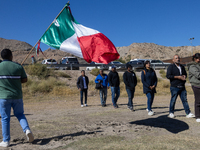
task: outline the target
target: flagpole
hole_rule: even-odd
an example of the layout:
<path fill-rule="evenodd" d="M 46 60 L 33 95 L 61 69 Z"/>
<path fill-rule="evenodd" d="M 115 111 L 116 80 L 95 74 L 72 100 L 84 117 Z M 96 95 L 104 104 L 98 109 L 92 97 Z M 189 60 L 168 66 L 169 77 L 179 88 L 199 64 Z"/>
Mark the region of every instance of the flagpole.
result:
<path fill-rule="evenodd" d="M 34 46 L 30 51 L 26 57 L 22 62 L 21 65 L 23 65 L 23 64 L 29 56 L 38 43 L 40 40 L 41 39 L 39 39 Z M 50 27 L 53 23 L 56 18 L 61 14 L 64 9 L 65 9 L 66 5 L 65 5 L 58 15 L 56 17 L 49 26 L 46 30 L 44 34 L 46 33 L 46 32 Z M 69 5 L 70 0 L 69 2 L 68 0 L 67 4 Z"/>

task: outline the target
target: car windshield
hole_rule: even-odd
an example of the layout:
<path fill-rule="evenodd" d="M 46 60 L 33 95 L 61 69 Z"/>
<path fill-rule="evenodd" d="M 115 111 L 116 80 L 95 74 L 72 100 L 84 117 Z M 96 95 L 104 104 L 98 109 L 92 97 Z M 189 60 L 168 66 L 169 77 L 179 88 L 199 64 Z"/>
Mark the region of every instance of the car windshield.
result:
<path fill-rule="evenodd" d="M 77 58 L 68 58 L 68 61 L 76 61 L 77 62 L 78 61 Z"/>
<path fill-rule="evenodd" d="M 47 62 L 56 62 L 56 60 L 52 59 L 48 59 Z"/>

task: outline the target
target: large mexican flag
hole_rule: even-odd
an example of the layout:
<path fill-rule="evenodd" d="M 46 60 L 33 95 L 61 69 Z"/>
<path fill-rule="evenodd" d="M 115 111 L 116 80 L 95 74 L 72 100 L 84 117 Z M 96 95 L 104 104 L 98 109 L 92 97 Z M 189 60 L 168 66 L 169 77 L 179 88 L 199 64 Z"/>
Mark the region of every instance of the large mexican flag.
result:
<path fill-rule="evenodd" d="M 84 26 L 80 24 L 76 21 L 72 15 L 69 7 L 67 3 L 65 7 L 63 10 L 60 14 L 53 22 L 49 28 L 43 35 L 40 39 L 40 41 L 50 46 L 63 51 L 70 53 L 74 55 L 85 59 L 89 63 L 93 61 L 99 63 L 104 63 L 106 64 L 110 62 L 119 58 L 120 57 L 113 43 L 103 34 L 98 31 Z"/>

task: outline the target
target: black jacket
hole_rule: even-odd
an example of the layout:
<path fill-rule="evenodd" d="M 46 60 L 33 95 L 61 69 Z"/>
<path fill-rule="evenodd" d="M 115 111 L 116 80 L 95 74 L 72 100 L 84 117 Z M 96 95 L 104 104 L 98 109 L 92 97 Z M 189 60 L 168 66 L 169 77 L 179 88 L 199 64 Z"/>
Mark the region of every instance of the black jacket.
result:
<path fill-rule="evenodd" d="M 84 89 L 83 76 L 80 76 L 77 81 L 77 88 L 79 89 L 80 87 L 81 90 L 85 90 Z M 85 76 L 85 77 L 87 88 L 88 89 L 89 80 L 87 76 Z"/>
<path fill-rule="evenodd" d="M 123 78 L 124 82 L 126 86 L 126 89 L 134 90 L 136 85 L 137 85 L 137 78 L 134 72 L 132 71 L 130 72 L 126 71 L 125 73 L 124 71 Z"/>
<path fill-rule="evenodd" d="M 166 76 L 170 81 L 171 87 L 184 86 L 185 86 L 185 82 L 187 82 L 179 79 L 175 79 L 174 76 L 180 76 L 180 72 L 176 65 L 174 64 L 172 64 L 168 67 Z M 187 73 L 184 66 L 182 65 L 180 65 L 182 71 L 182 75 L 185 75 L 187 78 Z"/>
<path fill-rule="evenodd" d="M 154 85 L 156 88 L 157 84 L 157 78 L 156 73 L 152 68 L 149 70 L 145 68 L 144 69 L 141 73 L 141 78 L 143 85 L 143 91 L 144 93 L 153 92 L 151 93 L 156 93 L 156 89 L 155 87 L 152 91 L 149 87 Z"/>
<path fill-rule="evenodd" d="M 110 73 L 108 75 L 108 81 L 111 87 L 119 87 L 120 83 L 120 81 L 119 76 L 117 72 L 114 72 L 110 71 Z"/>

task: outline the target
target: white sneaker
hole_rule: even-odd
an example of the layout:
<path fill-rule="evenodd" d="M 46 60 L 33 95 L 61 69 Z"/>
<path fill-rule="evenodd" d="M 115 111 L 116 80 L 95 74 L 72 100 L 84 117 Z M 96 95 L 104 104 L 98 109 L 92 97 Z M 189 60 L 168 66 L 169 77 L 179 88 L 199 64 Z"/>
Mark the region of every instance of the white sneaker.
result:
<path fill-rule="evenodd" d="M 175 117 L 173 113 L 171 113 L 167 116 L 170 118 L 174 118 Z"/>
<path fill-rule="evenodd" d="M 194 114 L 190 113 L 187 115 L 186 114 L 186 118 L 194 118 L 196 116 Z"/>
<path fill-rule="evenodd" d="M 85 104 L 85 108 L 86 107 L 89 105 Z"/>
<path fill-rule="evenodd" d="M 148 114 L 150 116 L 154 115 L 154 112 L 153 111 L 149 111 Z"/>
<path fill-rule="evenodd" d="M 30 130 L 26 130 L 26 133 L 27 141 L 31 143 L 32 142 L 34 141 L 34 137 L 31 131 Z"/>
<path fill-rule="evenodd" d="M 84 107 L 84 105 L 81 105 L 81 107 Z"/>
<path fill-rule="evenodd" d="M 1 147 L 9 147 L 10 143 L 9 142 L 5 142 L 3 140 L 0 144 Z"/>
<path fill-rule="evenodd" d="M 196 122 L 200 122 L 200 118 L 198 118 L 197 117 Z"/>
<path fill-rule="evenodd" d="M 148 108 L 147 107 L 146 111 L 149 112 Z"/>

